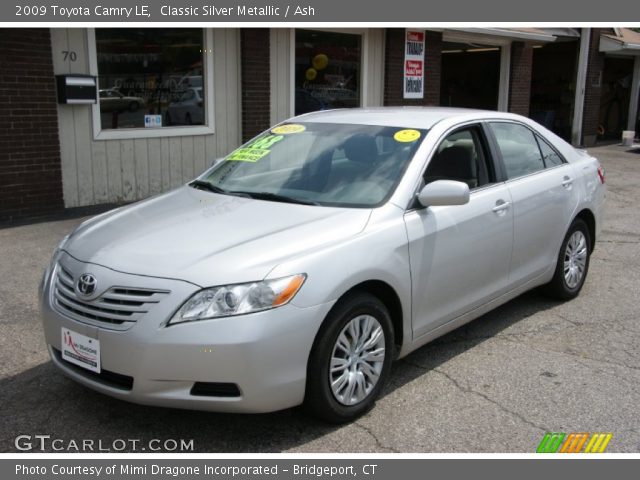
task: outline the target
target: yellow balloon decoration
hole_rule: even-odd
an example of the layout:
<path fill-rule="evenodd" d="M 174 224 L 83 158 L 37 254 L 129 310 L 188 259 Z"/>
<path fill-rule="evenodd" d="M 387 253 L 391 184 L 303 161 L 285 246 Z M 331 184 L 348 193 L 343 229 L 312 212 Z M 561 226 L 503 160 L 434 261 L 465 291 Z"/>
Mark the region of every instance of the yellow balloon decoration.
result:
<path fill-rule="evenodd" d="M 317 70 L 314 68 L 308 68 L 305 73 L 305 75 L 306 79 L 310 81 L 314 80 L 317 76 Z"/>
<path fill-rule="evenodd" d="M 327 56 L 327 55 L 320 53 L 322 54 L 317 54 L 313 59 L 312 63 L 314 68 L 317 70 L 322 70 L 326 68 L 328 64 L 329 60 Z"/>

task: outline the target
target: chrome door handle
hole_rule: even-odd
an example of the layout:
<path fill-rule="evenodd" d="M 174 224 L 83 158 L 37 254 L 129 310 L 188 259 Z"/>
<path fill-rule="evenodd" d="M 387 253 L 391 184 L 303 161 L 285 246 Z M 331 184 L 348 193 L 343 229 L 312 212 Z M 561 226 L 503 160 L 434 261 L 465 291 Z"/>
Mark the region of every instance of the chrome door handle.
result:
<path fill-rule="evenodd" d="M 566 188 L 572 185 L 573 181 L 570 177 L 565 176 L 563 179 L 562 184 L 562 186 Z"/>
<path fill-rule="evenodd" d="M 510 207 L 511 203 L 506 201 L 499 200 L 496 202 L 496 206 L 492 208 L 493 213 L 498 213 L 502 212 L 506 210 Z"/>

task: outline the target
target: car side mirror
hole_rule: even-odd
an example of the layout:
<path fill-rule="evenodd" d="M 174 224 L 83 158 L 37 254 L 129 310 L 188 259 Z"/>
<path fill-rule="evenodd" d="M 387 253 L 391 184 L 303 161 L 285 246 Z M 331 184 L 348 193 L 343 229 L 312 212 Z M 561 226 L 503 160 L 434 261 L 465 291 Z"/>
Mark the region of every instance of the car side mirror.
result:
<path fill-rule="evenodd" d="M 417 195 L 418 202 L 424 207 L 435 206 L 462 205 L 469 202 L 470 195 L 469 186 L 463 182 L 451 180 L 437 180 L 426 185 Z"/>

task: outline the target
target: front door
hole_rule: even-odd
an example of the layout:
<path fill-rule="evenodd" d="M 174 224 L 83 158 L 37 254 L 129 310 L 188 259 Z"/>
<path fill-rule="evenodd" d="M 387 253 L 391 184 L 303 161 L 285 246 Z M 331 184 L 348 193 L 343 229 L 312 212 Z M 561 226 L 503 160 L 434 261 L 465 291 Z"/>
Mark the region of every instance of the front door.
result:
<path fill-rule="evenodd" d="M 513 213 L 509 188 L 502 182 L 498 182 L 482 128 L 472 125 L 454 131 L 445 138 L 428 164 L 424 177 L 425 184 L 440 179 L 448 179 L 466 182 L 471 190 L 469 203 L 465 205 L 432 207 L 412 209 L 405 214 L 412 278 L 413 335 L 415 339 L 498 296 L 506 290 L 512 250 L 513 230 Z"/>

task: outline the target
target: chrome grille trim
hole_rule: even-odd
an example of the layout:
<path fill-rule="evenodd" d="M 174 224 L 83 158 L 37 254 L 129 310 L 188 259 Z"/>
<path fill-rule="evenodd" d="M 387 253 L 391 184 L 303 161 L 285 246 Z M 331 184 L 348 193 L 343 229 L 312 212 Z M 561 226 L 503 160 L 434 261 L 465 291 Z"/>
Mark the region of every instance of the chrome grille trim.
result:
<path fill-rule="evenodd" d="M 73 275 L 58 262 L 53 275 L 52 303 L 57 311 L 75 320 L 104 328 L 119 330 L 126 330 L 146 314 L 170 292 L 165 290 L 157 290 L 123 286 L 112 286 L 98 297 L 92 300 L 87 300 L 79 298 L 75 291 Z"/>

